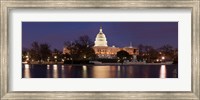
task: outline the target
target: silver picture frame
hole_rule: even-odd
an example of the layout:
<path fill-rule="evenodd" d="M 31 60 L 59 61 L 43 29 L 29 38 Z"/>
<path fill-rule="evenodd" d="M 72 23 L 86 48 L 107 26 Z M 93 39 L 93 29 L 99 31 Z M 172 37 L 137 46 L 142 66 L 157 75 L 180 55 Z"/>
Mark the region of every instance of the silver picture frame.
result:
<path fill-rule="evenodd" d="M 150 99 L 154 100 L 157 99 L 159 100 L 164 99 L 172 99 L 170 100 L 186 99 L 199 100 L 200 98 L 200 58 L 200 4 L 200 0 L 136 0 L 84 0 L 86 1 L 80 0 L 0 0 L 0 8 L 1 6 L 0 15 L 0 55 L 0 80 L 1 84 L 0 93 L 2 100 L 17 99 L 40 99 L 87 99 L 85 100 L 94 99 Z M 76 92 L 71 91 L 61 92 L 52 92 L 42 91 L 38 92 L 34 91 L 25 91 L 21 92 L 9 91 L 9 55 L 9 30 L 9 12 L 13 9 L 19 9 L 21 8 L 38 8 L 42 9 L 57 8 L 93 8 L 91 9 L 101 8 L 143 8 L 141 9 L 162 8 L 168 9 L 173 8 L 188 8 L 192 9 L 192 20 L 191 18 L 192 26 L 192 30 L 191 34 L 192 40 L 191 48 L 192 54 L 191 53 L 192 60 L 191 58 L 192 64 L 191 66 L 192 70 L 191 75 L 192 83 L 190 92 L 178 91 L 169 92 L 169 91 L 164 92 L 158 91 L 149 92 L 143 91 L 144 92 L 133 91 L 135 92 L 128 91 L 114 92 L 102 91 L 104 92 L 96 91 L 86 91 L 82 92 L 74 91 Z"/>

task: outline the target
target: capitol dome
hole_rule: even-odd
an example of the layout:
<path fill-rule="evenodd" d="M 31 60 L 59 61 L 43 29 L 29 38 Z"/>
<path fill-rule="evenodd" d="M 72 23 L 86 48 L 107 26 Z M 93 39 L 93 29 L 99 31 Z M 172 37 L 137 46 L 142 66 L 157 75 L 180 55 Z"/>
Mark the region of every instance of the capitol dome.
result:
<path fill-rule="evenodd" d="M 106 37 L 102 30 L 102 27 L 100 27 L 99 33 L 97 35 L 94 43 L 95 45 L 93 46 L 107 46 L 105 47 L 109 46 L 107 44 Z"/>
<path fill-rule="evenodd" d="M 102 30 L 102 27 L 100 27 L 100 30 L 96 37 L 95 41 L 95 45 L 93 46 L 106 46 L 107 47 L 108 46 L 107 43 L 106 37 Z"/>

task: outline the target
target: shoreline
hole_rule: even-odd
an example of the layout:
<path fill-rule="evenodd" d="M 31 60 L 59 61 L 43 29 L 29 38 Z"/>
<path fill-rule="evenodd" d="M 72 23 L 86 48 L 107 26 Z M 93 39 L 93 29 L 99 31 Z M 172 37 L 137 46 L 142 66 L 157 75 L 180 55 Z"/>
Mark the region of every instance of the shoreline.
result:
<path fill-rule="evenodd" d="M 98 66 L 107 66 L 112 65 L 110 66 L 115 65 L 116 66 L 129 65 L 127 66 L 136 65 L 174 65 L 171 63 L 136 63 L 138 62 L 134 63 L 122 63 L 124 64 L 120 63 L 108 63 L 94 64 L 65 64 L 61 62 L 57 62 L 59 63 L 23 63 L 21 64 L 25 64 L 38 65 L 36 64 L 45 65 L 55 65 L 53 64 L 59 65 L 57 64 L 65 65 L 69 65 L 78 66 L 87 65 L 91 66 L 89 65 Z"/>

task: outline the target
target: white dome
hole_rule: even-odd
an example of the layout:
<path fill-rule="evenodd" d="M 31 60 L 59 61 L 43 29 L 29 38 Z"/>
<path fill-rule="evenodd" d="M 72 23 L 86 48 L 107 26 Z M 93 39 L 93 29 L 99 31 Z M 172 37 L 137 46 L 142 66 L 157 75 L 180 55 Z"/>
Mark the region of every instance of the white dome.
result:
<path fill-rule="evenodd" d="M 100 27 L 100 30 L 96 37 L 95 44 L 95 46 L 106 46 L 107 47 L 108 46 L 107 43 L 106 37 L 104 33 L 102 31 L 102 27 Z"/>
<path fill-rule="evenodd" d="M 106 38 L 104 33 L 98 33 L 96 37 L 97 38 Z"/>

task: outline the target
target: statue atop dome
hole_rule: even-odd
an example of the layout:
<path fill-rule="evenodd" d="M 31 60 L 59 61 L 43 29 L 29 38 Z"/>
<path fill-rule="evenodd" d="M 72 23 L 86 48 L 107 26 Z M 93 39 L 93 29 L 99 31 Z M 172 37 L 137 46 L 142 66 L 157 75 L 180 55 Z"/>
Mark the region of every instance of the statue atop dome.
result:
<path fill-rule="evenodd" d="M 102 26 L 100 26 L 100 32 L 103 33 L 102 30 Z"/>

